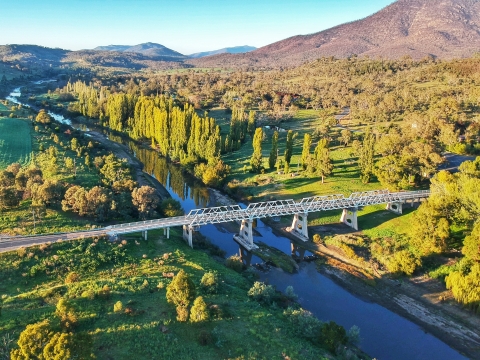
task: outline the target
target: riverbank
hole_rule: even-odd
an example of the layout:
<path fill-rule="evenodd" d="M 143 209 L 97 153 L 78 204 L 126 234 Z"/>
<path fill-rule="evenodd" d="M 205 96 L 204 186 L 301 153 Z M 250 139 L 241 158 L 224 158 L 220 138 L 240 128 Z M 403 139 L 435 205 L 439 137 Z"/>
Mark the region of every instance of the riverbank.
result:
<path fill-rule="evenodd" d="M 440 281 L 422 276 L 397 280 L 390 278 L 389 274 L 375 272 L 373 269 L 343 255 L 341 250 L 333 246 L 327 246 L 310 242 L 305 243 L 286 231 L 283 224 L 275 222 L 271 219 L 262 219 L 277 235 L 288 238 L 295 244 L 320 257 L 316 262 L 318 271 L 351 293 L 363 299 L 380 305 L 420 326 L 425 332 L 433 335 L 471 359 L 480 359 L 480 318 L 456 303 L 451 294 Z M 234 200 L 217 190 L 211 190 L 211 206 L 219 206 L 237 204 Z M 330 233 L 338 234 L 349 232 L 346 226 L 333 224 L 326 229 Z M 232 224 L 232 231 L 236 224 Z M 316 230 L 311 227 L 310 232 Z"/>

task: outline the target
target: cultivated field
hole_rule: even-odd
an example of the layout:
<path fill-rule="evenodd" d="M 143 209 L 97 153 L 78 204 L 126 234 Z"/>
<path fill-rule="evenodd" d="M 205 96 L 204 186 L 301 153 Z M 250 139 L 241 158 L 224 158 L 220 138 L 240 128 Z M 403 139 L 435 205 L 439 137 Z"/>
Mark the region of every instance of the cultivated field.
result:
<path fill-rule="evenodd" d="M 20 119 L 0 118 L 0 169 L 3 169 L 12 163 L 17 162 L 24 165 L 30 164 L 32 148 L 31 131 L 32 131 L 31 124 L 28 120 Z"/>

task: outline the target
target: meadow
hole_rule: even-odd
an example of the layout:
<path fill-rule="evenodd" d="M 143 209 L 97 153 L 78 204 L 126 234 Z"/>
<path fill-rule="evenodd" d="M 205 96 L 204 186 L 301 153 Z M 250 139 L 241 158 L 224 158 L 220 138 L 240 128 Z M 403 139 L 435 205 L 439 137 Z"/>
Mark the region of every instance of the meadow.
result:
<path fill-rule="evenodd" d="M 0 169 L 3 169 L 12 163 L 17 162 L 24 166 L 28 165 L 31 161 L 32 147 L 31 132 L 32 134 L 32 125 L 31 121 L 26 119 L 6 118 L 0 118 Z"/>
<path fill-rule="evenodd" d="M 93 338 L 93 351 L 98 359 L 129 359 L 133 358 L 186 359 L 283 359 L 287 356 L 292 359 L 321 359 L 332 358 L 325 350 L 301 336 L 302 330 L 280 306 L 262 305 L 248 297 L 247 293 L 253 282 L 252 273 L 240 274 L 218 262 L 202 251 L 190 249 L 182 240 L 179 231 L 173 229 L 171 239 L 161 236 L 159 231 L 149 232 L 149 241 L 144 241 L 138 236 L 129 236 L 120 242 L 113 243 L 103 239 L 87 239 L 47 245 L 0 254 L 0 290 L 2 305 L 0 328 L 0 339 L 10 338 L 15 340 L 26 325 L 49 319 L 55 324 L 55 307 L 60 299 L 66 299 L 73 308 L 77 319 L 74 329 L 75 334 L 90 334 Z M 208 306 L 210 320 L 194 323 L 176 321 L 175 307 L 166 301 L 166 288 L 171 281 L 168 273 L 176 274 L 183 269 L 195 283 L 197 296 L 202 295 Z M 208 272 L 216 274 L 217 282 L 214 290 L 200 286 L 201 278 Z M 114 304 L 122 303 L 122 311 L 114 311 Z M 68 276 L 76 273 L 75 281 L 65 281 Z"/>

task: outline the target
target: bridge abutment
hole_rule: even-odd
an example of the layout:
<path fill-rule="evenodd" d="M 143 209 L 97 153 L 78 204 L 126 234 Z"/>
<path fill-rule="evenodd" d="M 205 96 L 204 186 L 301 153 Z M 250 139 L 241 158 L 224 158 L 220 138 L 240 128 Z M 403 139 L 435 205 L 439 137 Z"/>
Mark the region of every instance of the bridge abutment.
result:
<path fill-rule="evenodd" d="M 292 226 L 286 229 L 289 232 L 293 235 L 305 242 L 309 240 L 308 233 L 308 223 L 307 218 L 308 214 L 306 213 L 302 213 L 304 214 L 294 214 L 293 223 L 292 221 Z"/>
<path fill-rule="evenodd" d="M 183 225 L 183 237 L 190 247 L 193 248 L 193 232 L 194 230 L 192 226 L 190 225 Z"/>
<path fill-rule="evenodd" d="M 253 221 L 254 220 L 250 219 L 248 220 L 242 220 L 239 234 L 236 234 L 233 236 L 234 240 L 246 249 L 249 250 L 257 249 L 259 247 L 253 243 Z"/>
<path fill-rule="evenodd" d="M 351 208 L 347 209 L 343 209 L 342 216 L 341 214 L 340 222 L 344 223 L 346 225 L 358 231 L 358 215 L 357 217 L 358 212 L 358 208 Z"/>

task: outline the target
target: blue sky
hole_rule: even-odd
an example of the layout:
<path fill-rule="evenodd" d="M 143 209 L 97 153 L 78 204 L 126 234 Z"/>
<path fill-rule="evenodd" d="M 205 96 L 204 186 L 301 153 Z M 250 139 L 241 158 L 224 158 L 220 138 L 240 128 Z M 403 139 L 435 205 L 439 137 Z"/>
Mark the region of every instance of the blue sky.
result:
<path fill-rule="evenodd" d="M 314 33 L 342 23 L 363 18 L 391 4 L 393 0 L 280 0 L 273 1 L 257 0 L 173 0 L 169 1 L 159 0 L 0 0 L 1 22 L 0 44 L 33 44 L 74 50 L 92 48 L 102 45 L 120 44 L 133 45 L 145 42 L 156 42 L 185 54 L 222 48 L 230 46 L 247 45 L 259 47 L 296 35 Z"/>

